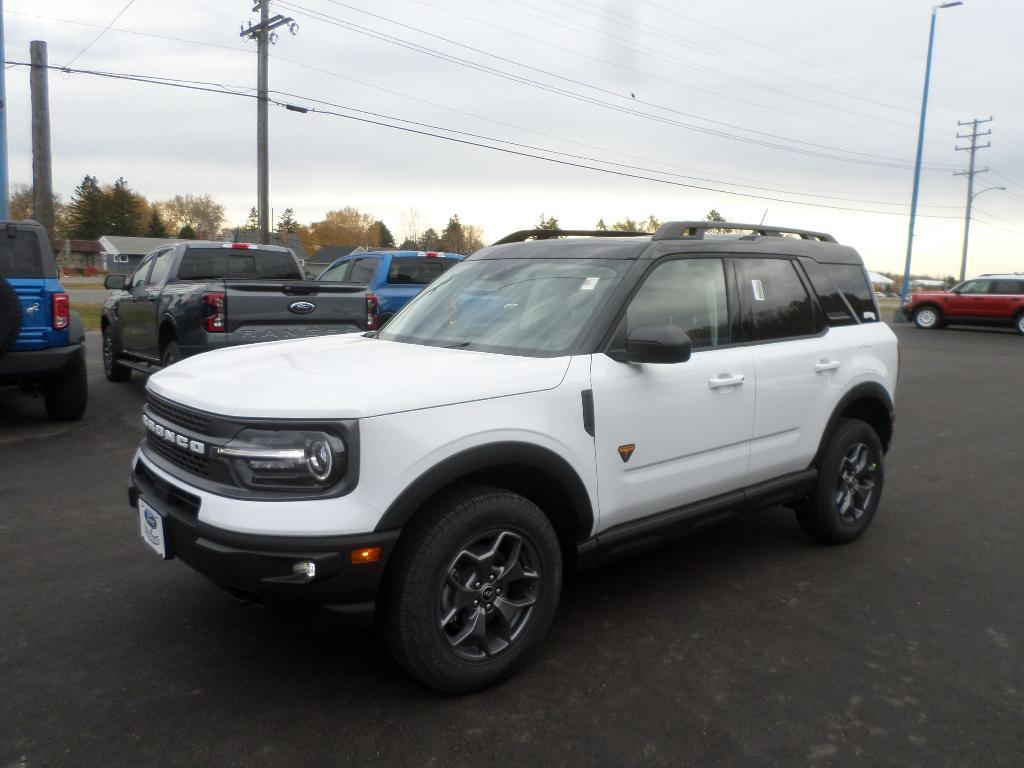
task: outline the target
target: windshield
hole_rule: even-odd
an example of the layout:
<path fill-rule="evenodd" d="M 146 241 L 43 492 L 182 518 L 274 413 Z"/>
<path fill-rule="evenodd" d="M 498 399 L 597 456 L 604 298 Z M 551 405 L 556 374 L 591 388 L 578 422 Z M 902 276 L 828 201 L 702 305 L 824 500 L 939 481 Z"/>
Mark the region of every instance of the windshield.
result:
<path fill-rule="evenodd" d="M 380 338 L 399 342 L 537 357 L 550 357 L 568 354 L 573 344 L 589 325 L 591 319 L 632 262 L 628 261 L 593 259 L 508 259 L 464 262 L 444 273 L 387 324 L 379 334 Z"/>

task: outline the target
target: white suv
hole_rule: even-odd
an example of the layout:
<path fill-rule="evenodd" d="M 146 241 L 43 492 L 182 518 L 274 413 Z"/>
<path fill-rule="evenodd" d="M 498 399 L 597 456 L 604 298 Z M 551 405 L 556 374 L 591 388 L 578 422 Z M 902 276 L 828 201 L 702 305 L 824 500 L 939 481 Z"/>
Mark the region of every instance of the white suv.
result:
<path fill-rule="evenodd" d="M 653 234 L 526 231 L 483 249 L 436 280 L 379 332 L 229 348 L 187 359 L 151 377 L 143 419 L 148 433 L 133 461 L 131 494 L 144 540 L 164 558 L 178 557 L 237 596 L 268 602 L 308 600 L 360 618 L 376 615 L 388 645 L 403 666 L 428 685 L 453 692 L 477 689 L 509 675 L 542 640 L 555 615 L 564 568 L 616 558 L 726 518 L 781 504 L 793 507 L 804 530 L 822 542 L 846 542 L 863 533 L 878 507 L 884 479 L 883 456 L 891 441 L 898 356 L 895 335 L 881 321 L 860 256 L 826 234 L 738 224 L 712 225 L 748 234 L 712 235 L 706 222 L 672 222 Z"/>

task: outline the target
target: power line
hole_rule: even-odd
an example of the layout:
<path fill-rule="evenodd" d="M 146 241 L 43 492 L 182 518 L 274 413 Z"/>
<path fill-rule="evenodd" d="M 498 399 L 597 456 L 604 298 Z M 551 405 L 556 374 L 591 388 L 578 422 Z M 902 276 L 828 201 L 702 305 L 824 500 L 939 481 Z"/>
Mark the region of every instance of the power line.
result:
<path fill-rule="evenodd" d="M 83 49 L 66 63 L 64 67 L 68 67 L 89 50 L 133 4 L 136 0 L 129 0 L 127 3 L 113 18 Z"/>
<path fill-rule="evenodd" d="M 269 98 L 268 103 L 290 111 L 329 115 L 339 118 L 390 129 L 498 152 L 621 177 L 647 181 L 671 186 L 753 199 L 819 208 L 869 214 L 903 216 L 903 212 L 865 209 L 802 201 L 734 191 L 631 173 L 543 155 L 438 133 L 405 125 L 394 125 L 399 121 L 415 125 L 414 121 L 403 121 L 399 118 L 384 116 L 380 120 L 331 110 L 309 107 Z M 51 65 L 48 69 L 55 69 L 70 74 L 82 74 L 179 88 L 256 99 L 256 94 L 221 90 L 204 85 L 190 85 L 183 80 L 150 76 L 79 69 L 73 69 Z M 928 215 L 928 218 L 950 219 L 959 217 L 944 215 Z M 17 66 L 29 66 L 27 62 L 11 61 L 5 62 Z M 348 111 L 353 111 L 346 107 L 340 107 Z"/>
<path fill-rule="evenodd" d="M 445 53 L 437 48 L 431 48 L 288 2 L 279 4 L 291 11 L 310 14 L 314 19 L 438 59 L 579 101 L 603 107 L 623 114 L 627 114 L 696 132 L 759 146 L 777 149 L 803 155 L 865 165 L 903 169 L 909 169 L 909 160 L 810 143 L 786 137 L 778 137 L 785 141 L 821 147 L 862 157 L 850 157 L 785 145 L 696 125 L 634 109 L 623 107 L 589 96 Z M 714 124 L 723 124 L 709 119 L 654 104 L 658 108 Z M 418 29 L 419 34 L 428 35 L 475 51 L 480 50 Z M 538 69 L 482 51 L 486 55 L 530 69 Z M 757 134 L 776 136 L 737 126 L 729 126 Z M 557 78 L 574 82 L 581 82 L 548 73 Z M 586 87 L 605 90 L 582 82 Z M 928 168 L 945 172 L 947 168 Z M 392 22 L 404 26 L 400 22 Z"/>

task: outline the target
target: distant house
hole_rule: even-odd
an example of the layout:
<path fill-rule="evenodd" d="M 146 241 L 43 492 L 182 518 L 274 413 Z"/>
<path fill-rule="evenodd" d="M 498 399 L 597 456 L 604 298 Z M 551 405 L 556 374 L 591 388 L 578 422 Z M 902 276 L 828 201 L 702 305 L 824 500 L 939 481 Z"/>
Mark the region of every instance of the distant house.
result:
<path fill-rule="evenodd" d="M 101 263 L 100 269 L 110 274 L 131 274 L 147 254 L 166 244 L 180 242 L 180 238 L 152 238 L 109 235 L 103 236 L 99 239 Z"/>
<path fill-rule="evenodd" d="M 315 278 L 334 261 L 339 258 L 368 251 L 364 246 L 357 246 L 327 245 L 319 248 L 315 254 L 306 259 L 305 267 L 307 275 Z"/>
<path fill-rule="evenodd" d="M 64 274 L 81 272 L 88 268 L 100 268 L 98 263 L 101 251 L 101 246 L 96 240 L 68 239 L 66 240 L 55 240 L 52 244 L 57 265 Z"/>

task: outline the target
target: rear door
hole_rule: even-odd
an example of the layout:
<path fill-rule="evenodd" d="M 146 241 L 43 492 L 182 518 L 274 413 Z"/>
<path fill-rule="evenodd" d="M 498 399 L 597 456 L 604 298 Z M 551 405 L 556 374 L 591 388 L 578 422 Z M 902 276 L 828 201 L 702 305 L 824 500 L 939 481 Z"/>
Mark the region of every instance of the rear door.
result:
<path fill-rule="evenodd" d="M 1024 280 L 1006 279 L 993 279 L 990 285 L 987 301 L 987 314 L 994 319 L 1012 319 L 1020 310 L 1024 309 Z"/>
<path fill-rule="evenodd" d="M 828 327 L 822 309 L 814 299 L 796 262 L 786 257 L 742 257 L 734 260 L 742 307 L 744 338 L 748 341 L 756 372 L 756 407 L 750 453 L 749 484 L 755 484 L 805 469 L 815 454 L 827 421 L 851 378 L 851 354 L 838 329 Z"/>

